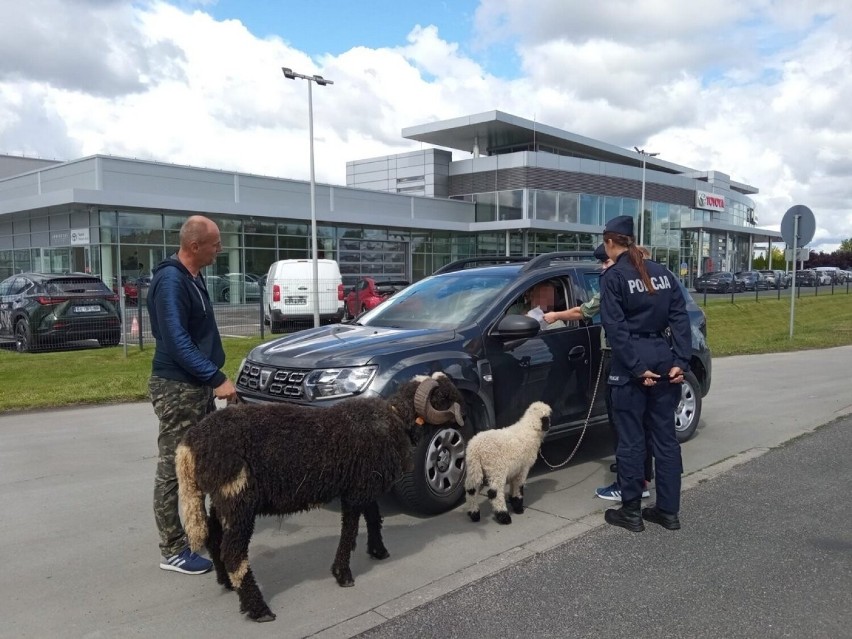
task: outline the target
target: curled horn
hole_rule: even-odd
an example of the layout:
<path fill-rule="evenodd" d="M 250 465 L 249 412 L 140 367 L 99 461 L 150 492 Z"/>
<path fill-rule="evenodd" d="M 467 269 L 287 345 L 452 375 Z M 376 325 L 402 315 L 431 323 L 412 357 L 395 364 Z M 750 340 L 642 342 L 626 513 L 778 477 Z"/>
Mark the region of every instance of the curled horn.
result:
<path fill-rule="evenodd" d="M 425 421 L 434 425 L 439 425 L 447 422 L 449 417 L 452 417 L 459 426 L 463 426 L 464 422 L 461 412 L 461 406 L 456 402 L 449 409 L 443 410 L 438 410 L 432 406 L 429 397 L 434 389 L 438 386 L 438 382 L 431 378 L 427 378 L 420 383 L 415 393 L 414 400 L 415 409 L 418 414 L 422 415 Z"/>

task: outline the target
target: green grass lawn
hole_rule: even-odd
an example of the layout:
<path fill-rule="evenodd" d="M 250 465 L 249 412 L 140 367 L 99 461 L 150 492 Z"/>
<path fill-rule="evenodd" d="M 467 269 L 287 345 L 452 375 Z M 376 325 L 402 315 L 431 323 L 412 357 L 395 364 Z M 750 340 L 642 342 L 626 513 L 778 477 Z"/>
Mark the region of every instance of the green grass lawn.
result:
<path fill-rule="evenodd" d="M 28 354 L 19 354 L 7 349 L 0 350 L 0 411 L 35 409 L 81 404 L 92 404 L 146 400 L 153 345 L 147 345 L 144 351 L 130 345 L 125 358 L 123 347 Z M 722 299 L 711 301 L 705 308 L 708 324 L 708 338 L 714 357 L 820 348 L 852 344 L 852 296 L 841 294 L 797 299 L 793 339 L 789 338 L 790 299 L 730 302 Z M 250 349 L 262 341 L 258 338 L 229 338 L 224 340 L 227 357 L 225 372 L 233 377 L 242 359 Z"/>
<path fill-rule="evenodd" d="M 149 344 L 141 352 L 136 345 L 128 346 L 126 359 L 122 345 L 115 348 L 88 348 L 80 350 L 23 354 L 8 350 L 0 350 L 0 384 L 4 392 L 0 398 L 0 411 L 53 407 L 77 404 L 91 404 L 147 400 L 147 381 L 151 371 L 151 360 L 154 351 L 153 344 Z M 232 379 L 241 361 L 248 351 L 263 340 L 256 338 L 227 338 L 223 340 L 226 353 L 225 371 Z"/>
<path fill-rule="evenodd" d="M 790 339 L 790 298 L 778 300 L 768 299 L 740 301 L 732 305 L 729 300 L 715 300 L 704 307 L 708 325 L 708 340 L 714 357 L 729 355 L 778 352 L 831 347 L 852 344 L 852 295 L 839 294 L 813 297 L 804 297 L 796 300 L 793 335 Z"/>

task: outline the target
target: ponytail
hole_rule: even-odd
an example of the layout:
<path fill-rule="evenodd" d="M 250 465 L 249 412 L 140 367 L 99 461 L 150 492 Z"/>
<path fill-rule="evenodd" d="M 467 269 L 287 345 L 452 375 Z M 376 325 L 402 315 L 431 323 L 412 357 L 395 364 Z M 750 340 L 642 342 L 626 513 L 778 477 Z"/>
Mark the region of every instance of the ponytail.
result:
<path fill-rule="evenodd" d="M 656 294 L 656 290 L 651 281 L 646 268 L 644 254 L 631 238 L 628 248 L 628 256 L 631 262 L 638 272 L 645 285 L 646 289 L 650 295 Z"/>
<path fill-rule="evenodd" d="M 629 236 L 612 232 L 605 232 L 603 236 L 605 241 L 608 239 L 613 241 L 615 245 L 626 248 L 631 263 L 638 272 L 649 294 L 652 295 L 656 294 L 656 290 L 652 283 L 647 271 L 645 264 L 645 258 L 643 252 L 636 244 L 633 236 Z"/>

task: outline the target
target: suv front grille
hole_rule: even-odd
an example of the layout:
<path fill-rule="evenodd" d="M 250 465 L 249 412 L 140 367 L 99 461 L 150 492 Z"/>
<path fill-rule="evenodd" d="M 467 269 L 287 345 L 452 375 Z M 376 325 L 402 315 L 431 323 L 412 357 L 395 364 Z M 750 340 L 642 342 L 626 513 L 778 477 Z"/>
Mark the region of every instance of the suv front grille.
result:
<path fill-rule="evenodd" d="M 237 381 L 237 385 L 252 391 L 266 394 L 272 397 L 286 399 L 304 399 L 303 387 L 302 383 L 310 371 L 309 369 L 283 369 L 270 366 L 264 366 L 247 362 L 241 370 Z"/>

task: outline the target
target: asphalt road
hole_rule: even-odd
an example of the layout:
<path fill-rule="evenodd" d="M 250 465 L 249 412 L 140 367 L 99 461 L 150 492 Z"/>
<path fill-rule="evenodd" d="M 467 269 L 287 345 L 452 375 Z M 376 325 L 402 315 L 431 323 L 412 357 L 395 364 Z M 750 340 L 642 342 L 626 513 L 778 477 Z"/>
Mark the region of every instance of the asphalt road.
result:
<path fill-rule="evenodd" d="M 571 637 L 692 638 L 836 638 L 852 636 L 852 510 L 848 505 L 852 476 L 849 453 L 852 448 L 852 418 L 845 417 L 697 486 L 686 493 L 681 516 L 683 528 L 675 533 L 650 524 L 644 533 L 636 534 L 604 525 L 574 540 L 534 556 L 422 606 L 358 636 L 367 639 L 411 637 Z"/>
<path fill-rule="evenodd" d="M 841 519 L 850 483 L 842 464 L 849 440 L 828 440 L 822 431 L 789 445 L 791 450 L 821 441 L 834 461 L 816 462 L 817 451 L 808 448 L 773 465 L 766 452 L 821 425 L 852 413 L 848 372 L 852 346 L 818 351 L 715 359 L 713 384 L 696 437 L 684 446 L 684 530 L 674 533 L 651 529 L 639 536 L 602 526 L 602 511 L 610 504 L 593 497 L 594 488 L 611 481 L 609 439 L 604 429 L 587 435 L 574 462 L 555 472 L 537 464 L 526 487 L 527 512 L 508 526 L 496 525 L 485 506 L 481 523 L 471 524 L 461 507 L 439 517 L 423 518 L 401 513 L 392 501 L 383 502 L 385 542 L 392 556 L 381 563 L 367 558 L 363 536 L 352 560 L 355 588 L 338 588 L 329 570 L 339 535 L 339 513 L 335 505 L 290 517 L 258 520 L 250 560 L 269 604 L 279 618 L 271 624 L 253 624 L 239 614 L 236 596 L 219 588 L 212 575 L 188 576 L 161 571 L 151 507 L 157 424 L 150 405 L 144 403 L 1 415 L 0 424 L 0 637 L 323 637 L 350 637 L 372 629 L 379 636 L 432 636 L 429 625 L 409 626 L 394 635 L 394 624 L 436 624 L 435 635 L 472 636 L 471 616 L 490 607 L 510 611 L 520 620 L 502 635 L 572 636 L 571 625 L 605 636 L 627 627 L 638 637 L 666 605 L 661 620 L 697 615 L 706 621 L 705 636 L 851 636 L 821 633 L 834 621 L 848 621 L 850 584 L 838 580 L 852 573 L 837 549 L 848 551 L 850 525 Z M 618 560 L 629 565 L 637 579 L 645 579 L 626 608 L 609 595 L 628 596 L 633 589 L 617 590 Z M 724 620 L 738 610 L 766 622 L 761 633 L 738 634 L 739 625 Z M 783 632 L 788 625 L 805 604 L 818 612 L 811 632 Z M 573 447 L 574 439 L 546 446 L 547 459 L 558 463 Z M 656 636 L 701 636 L 699 624 L 686 631 L 659 626 Z M 764 615 L 777 600 L 779 625 L 771 626 Z M 686 579 L 680 592 L 665 587 L 670 576 Z M 776 550 L 770 558 L 748 563 L 765 546 Z M 481 593 L 484 599 L 455 599 L 455 593 Z M 552 593 L 559 595 L 567 613 L 547 601 Z M 713 568 L 701 579 L 688 568 Z M 707 490 L 725 491 L 714 502 Z"/>

